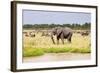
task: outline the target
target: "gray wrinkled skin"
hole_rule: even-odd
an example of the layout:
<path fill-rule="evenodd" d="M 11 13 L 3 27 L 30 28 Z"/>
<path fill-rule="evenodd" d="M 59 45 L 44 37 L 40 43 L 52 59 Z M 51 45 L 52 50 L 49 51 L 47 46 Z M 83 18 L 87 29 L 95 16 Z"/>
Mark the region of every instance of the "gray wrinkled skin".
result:
<path fill-rule="evenodd" d="M 59 44 L 59 39 L 61 39 L 63 44 L 64 44 L 64 39 L 65 39 L 69 40 L 67 41 L 71 43 L 71 40 L 73 32 L 72 29 L 68 28 L 69 27 L 64 28 L 60 27 L 55 27 L 54 29 L 53 27 L 51 34 L 51 38 L 53 42 L 54 45 L 55 43 L 53 36 L 55 35 L 57 39 L 57 44 Z"/>

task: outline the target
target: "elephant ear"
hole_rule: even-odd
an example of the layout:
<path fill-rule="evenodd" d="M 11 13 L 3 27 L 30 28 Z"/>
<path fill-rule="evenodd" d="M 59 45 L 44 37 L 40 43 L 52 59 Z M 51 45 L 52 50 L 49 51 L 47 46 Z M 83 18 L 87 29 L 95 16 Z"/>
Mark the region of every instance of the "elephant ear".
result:
<path fill-rule="evenodd" d="M 62 29 L 60 28 L 58 29 L 57 30 L 57 36 L 60 36 L 62 32 Z"/>

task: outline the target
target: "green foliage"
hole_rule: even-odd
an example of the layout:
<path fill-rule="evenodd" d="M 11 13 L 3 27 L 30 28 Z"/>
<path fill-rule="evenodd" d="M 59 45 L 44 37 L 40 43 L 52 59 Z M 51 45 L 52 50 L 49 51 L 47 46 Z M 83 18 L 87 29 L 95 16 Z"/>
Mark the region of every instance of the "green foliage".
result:
<path fill-rule="evenodd" d="M 62 53 L 69 52 L 70 48 L 49 48 L 44 51 L 47 53 Z"/>
<path fill-rule="evenodd" d="M 25 49 L 23 52 L 23 56 L 25 57 L 38 56 L 45 54 L 43 53 L 45 52 L 41 49 L 37 49 L 27 48 L 29 49 Z"/>
<path fill-rule="evenodd" d="M 90 29 L 91 25 L 91 23 L 87 23 L 87 22 L 83 24 L 72 23 L 74 24 L 53 24 L 55 23 L 47 24 L 24 24 L 23 27 L 25 29 L 49 29 L 60 26 L 61 27 L 69 27 L 73 29 L 77 29 L 75 30 L 80 29 L 82 29 L 87 30 L 85 29 Z"/>
<path fill-rule="evenodd" d="M 68 53 L 66 52 L 73 53 L 90 53 L 91 51 L 91 50 L 87 48 L 81 49 L 83 48 L 77 49 L 79 48 L 49 48 L 45 49 L 41 48 L 42 49 L 38 48 L 24 48 L 25 50 L 23 52 L 23 56 L 25 57 L 38 56 L 44 55 L 46 53 Z"/>
<path fill-rule="evenodd" d="M 91 51 L 91 50 L 87 48 L 82 49 L 80 48 L 81 49 L 74 48 L 76 49 L 71 49 L 70 52 L 75 53 L 90 53 Z"/>

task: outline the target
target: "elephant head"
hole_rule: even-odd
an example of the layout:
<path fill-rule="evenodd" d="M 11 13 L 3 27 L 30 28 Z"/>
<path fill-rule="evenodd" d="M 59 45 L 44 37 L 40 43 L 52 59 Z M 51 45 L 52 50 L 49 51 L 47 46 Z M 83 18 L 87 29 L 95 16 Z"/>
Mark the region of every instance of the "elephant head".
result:
<path fill-rule="evenodd" d="M 60 36 L 62 32 L 62 28 L 60 27 L 57 27 L 53 28 L 53 29 L 51 33 L 51 38 L 53 42 L 54 45 L 55 43 L 53 36 L 54 35 L 56 35 L 58 38 Z"/>

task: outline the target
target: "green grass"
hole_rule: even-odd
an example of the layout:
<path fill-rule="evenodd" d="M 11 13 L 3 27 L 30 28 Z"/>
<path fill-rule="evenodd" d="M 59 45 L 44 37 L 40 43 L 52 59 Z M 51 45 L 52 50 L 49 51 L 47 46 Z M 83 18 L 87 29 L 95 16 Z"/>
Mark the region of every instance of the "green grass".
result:
<path fill-rule="evenodd" d="M 25 57 L 38 56 L 45 54 L 43 53 L 45 52 L 41 49 L 35 49 L 29 48 L 23 51 L 23 56 Z"/>
<path fill-rule="evenodd" d="M 50 48 L 43 50 L 47 53 L 62 53 L 69 52 L 70 48 Z"/>
<path fill-rule="evenodd" d="M 73 53 L 90 53 L 91 51 L 91 50 L 87 48 L 81 49 L 83 48 L 77 49 L 79 48 L 49 48 L 45 49 L 41 48 L 42 49 L 38 48 L 27 48 L 29 47 L 25 48 L 23 52 L 23 56 L 25 57 L 38 56 L 44 55 L 46 53 L 68 53 L 66 52 Z"/>

